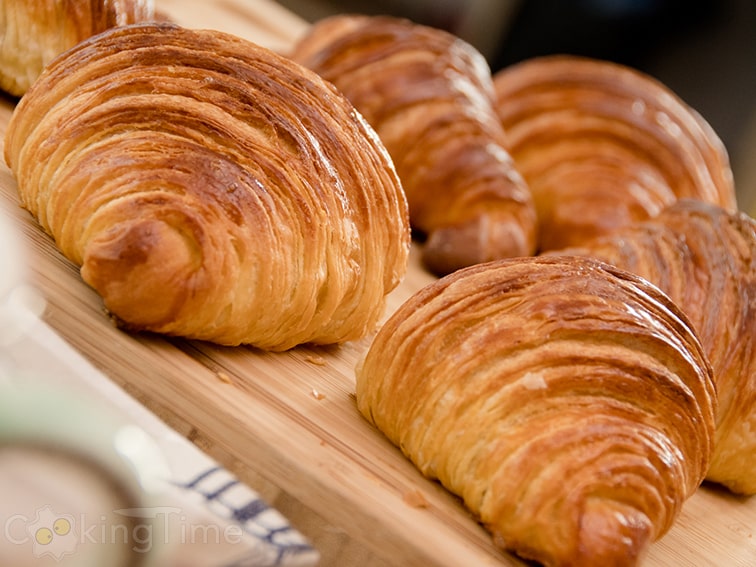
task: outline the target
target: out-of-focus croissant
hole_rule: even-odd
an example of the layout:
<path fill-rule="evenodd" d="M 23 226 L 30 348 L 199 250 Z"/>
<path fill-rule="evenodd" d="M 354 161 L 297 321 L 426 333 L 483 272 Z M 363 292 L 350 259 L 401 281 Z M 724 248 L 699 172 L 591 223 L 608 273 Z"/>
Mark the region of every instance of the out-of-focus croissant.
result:
<path fill-rule="evenodd" d="M 381 16 L 338 15 L 317 22 L 290 55 L 335 84 L 375 128 L 391 155 L 408 198 L 412 228 L 427 237 L 423 251 L 423 259 L 427 267 L 439 275 L 463 266 L 499 258 L 533 254 L 536 244 L 535 210 L 530 192 L 505 149 L 504 134 L 494 111 L 491 73 L 483 56 L 468 44 L 448 33 L 400 19 Z"/>
<path fill-rule="evenodd" d="M 497 261 L 457 271 L 427 286 L 404 303 L 381 328 L 357 372 L 356 396 L 359 410 L 411 459 L 423 474 L 437 479 L 463 502 L 493 534 L 496 544 L 547 565 L 636 565 L 651 542 L 669 530 L 682 505 L 704 478 L 713 445 L 716 398 L 711 370 L 697 337 L 675 304 L 647 280 L 586 257 L 532 257 Z"/>
<path fill-rule="evenodd" d="M 56 56 L 85 39 L 115 26 L 147 21 L 155 18 L 154 0 L 0 0 L 0 89 L 17 96 L 23 95 L 49 62 Z"/>
<path fill-rule="evenodd" d="M 536 204 L 540 226 L 539 245 L 541 250 L 556 249 L 578 244 L 628 223 L 652 217 L 680 197 L 697 198 L 735 211 L 736 203 L 732 174 L 724 145 L 707 122 L 665 86 L 641 72 L 610 62 L 572 56 L 545 56 L 527 60 L 498 71 L 494 76 L 497 112 L 507 134 L 511 154 L 530 187 Z"/>
<path fill-rule="evenodd" d="M 17 180 L 22 204 L 32 212 L 68 258 L 80 266 L 83 279 L 102 295 L 106 307 L 128 328 L 209 340 L 225 344 L 248 343 L 265 349 L 283 350 L 304 342 L 331 343 L 362 337 L 383 316 L 384 296 L 397 285 L 406 271 L 410 240 L 407 203 L 389 156 L 375 133 L 342 94 L 311 71 L 262 47 L 224 33 L 148 24 L 115 28 L 78 45 L 52 63 L 17 106 L 7 131 L 5 157 Z"/>
<path fill-rule="evenodd" d="M 691 321 L 711 362 L 718 398 L 717 428 L 713 458 L 707 478 L 740 493 L 756 495 L 756 222 L 745 214 L 728 212 L 718 206 L 687 199 L 673 204 L 653 219 L 618 229 L 615 233 L 597 238 L 580 246 L 557 252 L 570 255 L 579 254 L 595 257 L 637 274 L 660 287 L 685 313 Z"/>

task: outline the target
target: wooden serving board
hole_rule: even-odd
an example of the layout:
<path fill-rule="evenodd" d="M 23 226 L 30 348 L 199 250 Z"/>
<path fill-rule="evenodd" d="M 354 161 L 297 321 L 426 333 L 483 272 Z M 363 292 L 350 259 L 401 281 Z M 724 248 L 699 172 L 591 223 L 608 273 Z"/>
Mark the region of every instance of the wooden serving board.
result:
<path fill-rule="evenodd" d="M 4 163 L 0 167 L 0 207 L 16 219 L 27 249 L 30 279 L 47 300 L 46 321 L 108 376 L 156 407 L 164 407 L 245 466 L 306 505 L 391 565 L 445 566 L 520 565 L 517 559 L 496 549 L 485 532 L 460 505 L 459 501 L 433 482 L 424 479 L 398 451 L 360 417 L 355 407 L 353 367 L 368 346 L 366 341 L 325 348 L 302 347 L 278 355 L 244 347 L 224 348 L 204 343 L 129 334 L 116 330 L 104 313 L 99 297 L 81 281 L 77 269 L 59 254 L 52 241 L 18 204 L 15 182 Z M 673 529 L 652 547 L 644 566 L 756 566 L 756 498 L 741 499 L 707 485 L 686 503 Z M 184 26 L 223 29 L 281 52 L 306 30 L 306 23 L 269 0 L 158 0 L 158 7 Z M 387 314 L 432 278 L 419 267 L 415 252 L 404 283 L 390 296 Z M 13 108 L 10 100 L 0 103 L 0 134 L 4 132 Z"/>

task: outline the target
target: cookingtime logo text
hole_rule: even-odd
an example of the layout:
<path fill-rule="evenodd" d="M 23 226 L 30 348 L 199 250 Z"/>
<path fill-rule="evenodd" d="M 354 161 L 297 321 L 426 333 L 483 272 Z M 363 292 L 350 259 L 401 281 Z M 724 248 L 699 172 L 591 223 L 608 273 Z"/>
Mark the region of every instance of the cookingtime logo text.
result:
<path fill-rule="evenodd" d="M 20 546 L 31 546 L 31 551 L 36 558 L 50 557 L 56 561 L 73 554 L 84 545 L 108 545 L 123 546 L 136 554 L 150 553 L 157 544 L 201 544 L 240 543 L 243 538 L 243 529 L 238 525 L 194 524 L 188 521 L 180 508 L 163 506 L 157 507 L 131 508 L 114 510 L 111 516 L 102 515 L 94 519 L 82 514 L 77 517 L 57 511 L 48 505 L 37 510 L 34 517 L 16 514 L 7 518 L 4 528 L 5 543 Z"/>

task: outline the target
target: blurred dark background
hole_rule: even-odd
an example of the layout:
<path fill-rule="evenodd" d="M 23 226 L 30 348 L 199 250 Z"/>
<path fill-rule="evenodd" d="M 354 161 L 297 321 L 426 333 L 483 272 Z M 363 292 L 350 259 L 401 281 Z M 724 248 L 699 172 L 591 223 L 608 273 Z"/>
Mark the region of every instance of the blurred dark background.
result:
<path fill-rule="evenodd" d="M 485 55 L 493 71 L 532 56 L 556 53 L 569 53 L 611 60 L 637 68 L 659 79 L 702 115 L 715 129 L 727 147 L 734 171 L 741 208 L 756 217 L 756 0 L 363 0 L 276 0 L 308 21 L 313 21 L 334 13 L 347 12 L 397 15 L 452 32 L 471 43 Z"/>

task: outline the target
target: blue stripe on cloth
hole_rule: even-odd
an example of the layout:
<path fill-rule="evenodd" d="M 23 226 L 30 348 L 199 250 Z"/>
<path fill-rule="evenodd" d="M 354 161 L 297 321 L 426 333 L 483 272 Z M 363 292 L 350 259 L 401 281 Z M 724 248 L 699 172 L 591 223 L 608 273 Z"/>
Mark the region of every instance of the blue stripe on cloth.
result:
<path fill-rule="evenodd" d="M 208 493 L 204 496 L 209 500 L 217 500 L 229 489 L 240 484 L 237 480 L 234 479 L 228 482 L 217 489 L 213 492 Z"/>
<path fill-rule="evenodd" d="M 202 495 L 209 504 L 219 504 L 227 518 L 235 521 L 250 535 L 270 546 L 271 556 L 262 563 L 259 556 L 243 558 L 223 567 L 246 567 L 302 565 L 313 565 L 318 554 L 295 529 L 290 526 L 287 520 L 224 469 L 219 466 L 204 471 L 188 482 L 179 484 L 180 487 Z M 235 495 L 237 502 L 230 502 L 221 498 L 233 487 L 247 488 L 242 492 L 243 496 Z M 275 514 L 274 518 L 280 518 L 275 527 L 263 519 L 265 514 Z"/>
<path fill-rule="evenodd" d="M 261 500 L 254 500 L 239 508 L 232 510 L 232 518 L 238 522 L 246 522 L 253 519 L 263 512 L 267 511 L 270 507 L 266 503 Z"/>
<path fill-rule="evenodd" d="M 183 488 L 189 489 L 193 489 L 201 482 L 212 475 L 222 470 L 220 467 L 214 467 L 205 471 L 200 474 L 193 480 L 185 484 L 178 484 Z"/>

